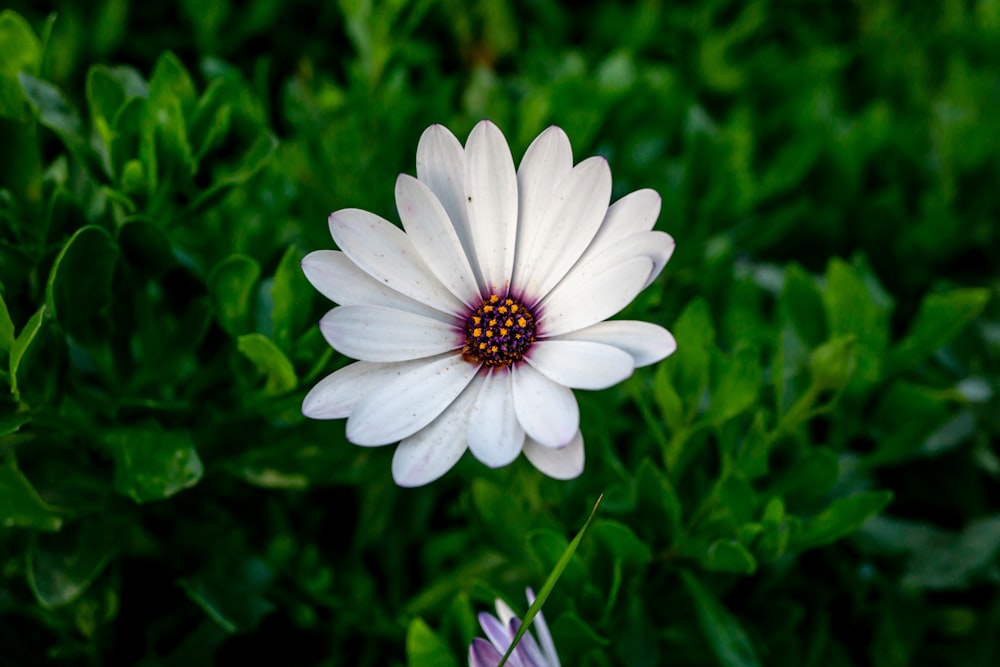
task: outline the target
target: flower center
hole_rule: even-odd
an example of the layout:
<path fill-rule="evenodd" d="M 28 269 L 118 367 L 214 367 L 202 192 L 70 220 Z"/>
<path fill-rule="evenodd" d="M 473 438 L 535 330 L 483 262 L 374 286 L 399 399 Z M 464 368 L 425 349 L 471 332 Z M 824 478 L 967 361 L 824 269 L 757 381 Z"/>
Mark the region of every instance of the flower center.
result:
<path fill-rule="evenodd" d="M 515 362 L 521 361 L 524 355 L 535 339 L 535 320 L 530 310 L 517 300 L 508 297 L 502 299 L 493 293 L 469 316 L 465 324 L 466 341 L 463 351 L 464 358 L 469 362 L 482 364 L 491 367 L 508 367 Z"/>

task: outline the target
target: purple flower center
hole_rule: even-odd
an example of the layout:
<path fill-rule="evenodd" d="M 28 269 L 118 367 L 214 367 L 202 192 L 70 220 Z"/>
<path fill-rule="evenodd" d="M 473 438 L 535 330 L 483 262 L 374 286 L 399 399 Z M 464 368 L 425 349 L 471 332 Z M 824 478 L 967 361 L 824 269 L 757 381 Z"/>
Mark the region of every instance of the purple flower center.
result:
<path fill-rule="evenodd" d="M 525 354 L 535 339 L 535 320 L 530 310 L 519 301 L 508 297 L 503 299 L 492 293 L 479 307 L 470 314 L 465 324 L 466 341 L 463 350 L 464 359 L 472 363 L 480 363 L 489 367 L 507 367 L 522 360 Z"/>

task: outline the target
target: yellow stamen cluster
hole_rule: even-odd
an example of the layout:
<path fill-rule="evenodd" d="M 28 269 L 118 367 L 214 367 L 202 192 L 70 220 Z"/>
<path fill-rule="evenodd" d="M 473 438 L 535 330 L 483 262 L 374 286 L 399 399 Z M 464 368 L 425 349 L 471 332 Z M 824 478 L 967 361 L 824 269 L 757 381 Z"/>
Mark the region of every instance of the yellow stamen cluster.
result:
<path fill-rule="evenodd" d="M 492 294 L 470 315 L 465 324 L 466 339 L 463 354 L 467 361 L 493 367 L 507 367 L 521 359 L 535 339 L 535 325 L 534 318 L 529 309 L 514 299 L 508 297 L 501 299 L 497 294 Z"/>

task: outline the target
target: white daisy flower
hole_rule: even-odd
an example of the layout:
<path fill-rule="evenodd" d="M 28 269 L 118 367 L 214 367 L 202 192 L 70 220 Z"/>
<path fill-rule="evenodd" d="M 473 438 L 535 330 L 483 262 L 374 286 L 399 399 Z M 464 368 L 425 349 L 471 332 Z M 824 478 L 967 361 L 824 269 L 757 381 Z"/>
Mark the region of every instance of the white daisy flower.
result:
<path fill-rule="evenodd" d="M 417 148 L 417 179 L 402 173 L 396 181 L 396 202 L 403 229 L 367 211 L 346 208 L 330 215 L 329 226 L 340 251 L 317 250 L 303 260 L 303 272 L 316 289 L 339 305 L 320 320 L 321 331 L 333 349 L 358 361 L 321 380 L 303 399 L 303 415 L 318 419 L 346 419 L 347 440 L 364 447 L 399 443 L 392 462 L 393 479 L 402 486 L 419 486 L 441 477 L 468 450 L 490 468 L 508 465 L 522 452 L 541 472 L 558 479 L 571 479 L 583 472 L 584 456 L 578 405 L 571 389 L 603 389 L 628 378 L 635 368 L 661 360 L 677 348 L 671 333 L 658 325 L 637 321 L 604 321 L 621 310 L 657 276 L 675 248 L 670 235 L 652 229 L 660 209 L 659 194 L 649 189 L 633 192 L 609 207 L 612 177 L 606 160 L 596 156 L 573 165 L 570 143 L 564 131 L 552 126 L 533 141 L 516 171 L 505 137 L 495 125 L 485 120 L 473 128 L 465 147 L 442 125 L 426 129 Z"/>
<path fill-rule="evenodd" d="M 497 617 L 484 612 L 479 614 L 479 622 L 489 641 L 475 637 L 469 648 L 469 667 L 498 667 L 500 661 L 508 649 L 520 627 L 521 623 L 509 606 L 498 598 L 495 603 Z M 506 664 L 512 667 L 561 667 L 552 637 L 540 610 L 533 619 L 534 632 L 538 635 L 537 642 L 530 632 L 525 633 L 511 654 Z M 530 587 L 526 592 L 529 604 L 534 604 L 535 596 Z"/>

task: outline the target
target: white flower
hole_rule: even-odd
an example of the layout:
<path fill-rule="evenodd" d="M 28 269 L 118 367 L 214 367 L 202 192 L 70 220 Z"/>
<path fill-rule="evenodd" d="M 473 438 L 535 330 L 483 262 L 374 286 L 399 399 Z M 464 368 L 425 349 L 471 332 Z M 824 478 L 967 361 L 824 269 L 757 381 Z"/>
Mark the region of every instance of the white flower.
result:
<path fill-rule="evenodd" d="M 517 171 L 502 132 L 485 120 L 474 127 L 464 148 L 446 128 L 435 124 L 423 133 L 417 151 L 417 179 L 403 173 L 396 181 L 396 202 L 403 229 L 363 209 L 343 209 L 330 215 L 329 226 L 340 251 L 319 250 L 303 260 L 303 271 L 315 288 L 339 305 L 321 319 L 320 329 L 332 348 L 358 361 L 321 380 L 304 398 L 302 413 L 316 419 L 347 418 L 346 438 L 360 446 L 379 446 L 401 441 L 392 460 L 393 477 L 400 486 L 420 486 L 441 477 L 468 449 L 489 467 L 506 466 L 522 452 L 543 474 L 566 480 L 582 473 L 584 457 L 578 405 L 571 389 L 602 389 L 628 378 L 635 368 L 656 362 L 675 351 L 675 340 L 663 327 L 640 321 L 603 321 L 621 310 L 658 275 L 675 247 L 669 234 L 651 230 L 659 213 L 660 197 L 650 189 L 633 192 L 609 207 L 611 176 L 607 161 L 595 156 L 573 166 L 569 140 L 562 130 L 552 126 L 532 142 Z"/>
<path fill-rule="evenodd" d="M 508 649 L 520 627 L 521 623 L 508 605 L 498 598 L 495 602 L 497 617 L 484 612 L 479 614 L 479 622 L 489 641 L 475 637 L 469 648 L 469 667 L 498 667 L 500 661 Z M 530 632 L 525 633 L 511 654 L 506 664 L 512 667 L 561 667 L 552 638 L 542 614 L 540 610 L 533 619 L 534 630 L 538 637 L 537 642 Z M 529 604 L 534 604 L 535 596 L 530 587 L 526 592 Z"/>

